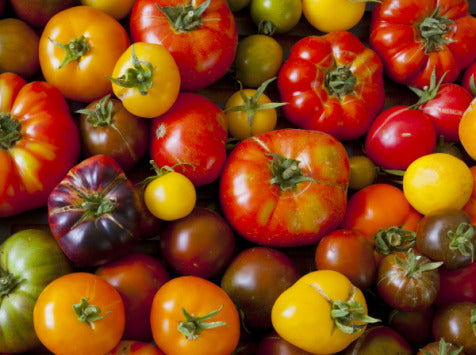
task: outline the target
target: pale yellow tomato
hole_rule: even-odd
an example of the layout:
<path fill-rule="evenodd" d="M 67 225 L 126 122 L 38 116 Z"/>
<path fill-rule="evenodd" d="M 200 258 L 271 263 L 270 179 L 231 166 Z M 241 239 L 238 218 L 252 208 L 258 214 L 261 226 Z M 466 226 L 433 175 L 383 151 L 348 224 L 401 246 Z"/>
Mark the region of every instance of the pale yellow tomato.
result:
<path fill-rule="evenodd" d="M 129 15 L 136 0 L 80 0 L 81 4 L 93 7 L 102 11 L 110 15 L 118 20 L 122 20 Z"/>
<path fill-rule="evenodd" d="M 461 160 L 449 154 L 443 153 L 433 153 L 421 157 L 412 162 L 404 173 L 403 180 L 403 192 L 408 201 L 416 210 L 425 215 L 433 211 L 444 208 L 455 208 L 460 209 L 469 201 L 473 188 L 473 178 L 469 167 Z"/>

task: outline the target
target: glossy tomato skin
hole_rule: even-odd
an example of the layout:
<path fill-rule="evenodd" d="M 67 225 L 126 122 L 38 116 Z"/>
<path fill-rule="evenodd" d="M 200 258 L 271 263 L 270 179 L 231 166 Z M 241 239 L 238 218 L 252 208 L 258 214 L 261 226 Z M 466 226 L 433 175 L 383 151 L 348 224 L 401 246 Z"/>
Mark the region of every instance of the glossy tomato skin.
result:
<path fill-rule="evenodd" d="M 237 309 L 227 294 L 219 286 L 212 282 L 196 276 L 180 276 L 170 280 L 159 289 L 154 297 L 150 317 L 152 331 L 155 343 L 168 355 L 182 355 L 205 354 L 216 355 L 231 354 L 237 346 L 240 335 L 240 321 Z M 204 329 L 194 338 L 188 339 L 176 326 L 185 320 L 183 309 L 191 315 L 198 317 L 204 316 L 214 311 L 220 311 L 205 322 L 222 322 L 227 323 L 210 329 Z"/>
<path fill-rule="evenodd" d="M 200 25 L 189 31 L 176 31 L 166 17 L 157 7 L 171 6 L 178 7 L 188 5 L 188 0 L 140 0 L 135 2 L 130 19 L 130 25 L 131 37 L 134 42 L 142 41 L 152 43 L 162 44 L 172 55 L 179 68 L 181 80 L 181 89 L 194 91 L 210 85 L 222 77 L 231 65 L 234 59 L 238 38 L 236 23 L 233 14 L 228 6 L 226 0 L 213 0 L 202 15 Z M 201 0 L 193 3 L 195 8 L 206 1 Z"/>
<path fill-rule="evenodd" d="M 9 2 L 16 15 L 21 19 L 33 26 L 40 28 L 45 26 L 51 17 L 52 17 L 57 13 L 73 6 L 76 4 L 76 0 L 10 0 Z"/>
<path fill-rule="evenodd" d="M 309 36 L 302 39 L 292 47 L 288 57 L 280 69 L 278 76 L 278 87 L 282 102 L 289 102 L 283 108 L 283 112 L 289 121 L 301 128 L 308 129 L 320 130 L 330 134 L 340 140 L 351 140 L 362 136 L 368 129 L 375 116 L 380 112 L 384 105 L 384 91 L 382 63 L 376 53 L 363 45 L 355 35 L 346 31 L 335 31 L 323 36 Z"/>
<path fill-rule="evenodd" d="M 431 339 L 432 334 L 431 325 L 435 311 L 435 307 L 429 307 L 420 311 L 410 312 L 401 311 L 394 309 L 390 312 L 388 319 L 388 325 L 395 330 L 407 340 L 412 346 L 419 346 L 423 345 Z"/>
<path fill-rule="evenodd" d="M 53 189 L 48 199 L 48 219 L 51 230 L 64 252 L 76 266 L 98 266 L 128 253 L 137 240 L 136 230 L 138 221 L 139 198 L 131 182 L 125 175 L 123 170 L 115 160 L 105 155 L 96 155 L 82 161 L 73 167 L 58 185 Z"/>
<path fill-rule="evenodd" d="M 95 274 L 101 277 L 114 287 L 119 293 L 124 303 L 124 308 L 126 320 L 124 332 L 121 338 L 126 339 L 148 342 L 152 341 L 152 336 L 150 325 L 149 316 L 153 298 L 158 289 L 170 279 L 168 272 L 165 267 L 155 258 L 147 254 L 139 252 L 133 252 L 123 257 L 103 265 L 95 270 Z"/>
<path fill-rule="evenodd" d="M 167 265 L 180 275 L 191 275 L 209 279 L 218 275 L 226 266 L 230 261 L 233 255 L 235 248 L 235 237 L 231 228 L 228 223 L 221 215 L 214 211 L 203 207 L 195 207 L 193 211 L 185 217 L 174 221 L 166 222 L 160 234 L 160 247 L 161 253 L 167 263 Z"/>
<path fill-rule="evenodd" d="M 289 355 L 311 355 L 312 353 L 303 350 L 295 346 L 284 339 L 279 335 L 276 331 L 272 330 L 260 339 L 257 350 L 256 355 L 280 355 L 284 354 Z"/>
<path fill-rule="evenodd" d="M 44 288 L 37 300 L 33 313 L 35 330 L 39 338 L 45 347 L 52 352 L 59 355 L 81 355 L 86 354 L 97 355 L 104 354 L 114 348 L 120 340 L 125 326 L 124 306 L 120 294 L 107 282 L 98 276 L 87 272 L 73 272 L 55 279 Z M 82 304 L 98 307 L 93 314 L 101 318 L 96 320 L 87 317 L 84 321 L 79 318 L 85 314 L 80 309 L 78 315 L 74 308 Z"/>
<path fill-rule="evenodd" d="M 294 27 L 295 27 L 301 18 L 302 14 L 302 2 L 294 0 L 273 0 L 269 1 L 259 0 L 251 0 L 250 5 L 249 4 L 251 19 L 260 31 L 260 22 L 268 22 L 272 23 L 270 32 L 267 30 L 262 33 L 273 35 L 273 33 L 279 34 L 288 32 Z"/>
<path fill-rule="evenodd" d="M 37 229 L 26 229 L 11 235 L 0 245 L 0 269 L 3 282 L 1 288 L 2 292 L 0 310 L 2 316 L 0 323 L 2 330 L 0 338 L 0 353 L 18 353 L 36 349 L 41 344 L 35 332 L 33 324 L 33 309 L 40 292 L 51 282 L 57 278 L 73 271 L 72 265 L 63 253 L 52 236 L 47 232 Z M 7 280 L 8 275 L 13 279 Z"/>
<path fill-rule="evenodd" d="M 52 85 L 42 81 L 27 83 L 20 76 L 10 73 L 2 73 L 0 77 L 0 106 L 1 120 L 18 124 L 16 129 L 21 135 L 21 139 L 12 141 L 0 150 L 0 166 L 2 167 L 0 175 L 0 217 L 7 217 L 29 210 L 45 206 L 50 192 L 76 162 L 80 153 L 80 142 L 78 130 L 72 118 L 67 102 L 59 90 Z"/>
<path fill-rule="evenodd" d="M 173 170 L 183 174 L 190 179 L 195 186 L 206 185 L 216 180 L 221 173 L 226 159 L 226 144 L 228 136 L 227 130 L 228 126 L 226 116 L 219 106 L 207 98 L 199 94 L 190 92 L 181 92 L 172 107 L 165 113 L 153 119 L 150 128 L 150 140 L 149 149 L 151 157 L 159 167 L 177 165 Z"/>
<path fill-rule="evenodd" d="M 437 140 L 435 129 L 432 122 L 428 116 L 422 112 L 403 105 L 398 105 L 387 109 L 378 115 L 371 125 L 367 133 L 365 141 L 365 151 L 368 157 L 377 165 L 385 169 L 400 170 L 405 170 L 411 162 L 424 155 L 434 152 Z"/>
<path fill-rule="evenodd" d="M 476 59 L 476 49 L 469 45 L 476 40 L 476 19 L 468 13 L 468 0 L 445 0 L 436 2 L 432 0 L 391 0 L 378 3 L 372 13 L 370 32 L 370 45 L 380 56 L 384 64 L 385 71 L 393 81 L 421 88 L 429 84 L 432 71 L 436 70 L 438 80 L 447 71 L 444 82 L 454 82 L 462 71 Z M 448 43 L 440 43 L 427 46 L 427 43 L 420 34 L 419 26 L 436 11 L 438 5 L 439 9 L 438 16 L 445 17 L 453 22 L 441 23 L 442 33 L 440 37 Z"/>
<path fill-rule="evenodd" d="M 248 329 L 268 329 L 272 328 L 271 317 L 271 311 L 274 303 L 278 296 L 285 290 L 291 286 L 299 279 L 300 275 L 292 260 L 283 252 L 279 250 L 267 247 L 253 247 L 244 250 L 235 256 L 224 272 L 221 279 L 221 286 L 230 297 L 243 315 L 243 321 Z"/>
<path fill-rule="evenodd" d="M 473 80 L 476 85 L 476 61 L 474 61 L 464 72 L 461 81 L 461 85 L 470 93 L 474 96 L 476 96 L 476 91 L 475 93 L 473 89 L 471 83 Z"/>
<path fill-rule="evenodd" d="M 340 224 L 345 211 L 349 173 L 349 166 L 347 154 L 342 144 L 330 135 L 319 131 L 292 129 L 281 129 L 257 135 L 244 140 L 234 148 L 227 160 L 219 183 L 219 197 L 223 213 L 234 229 L 245 238 L 256 243 L 269 246 L 289 246 L 308 245 L 314 243 Z M 272 179 L 276 174 L 271 167 L 280 164 L 278 157 L 271 154 L 281 156 L 286 161 L 297 165 L 304 177 L 310 178 L 284 189 L 289 180 L 273 184 Z M 293 162 L 285 159 L 293 159 L 298 160 Z M 296 209 L 302 213 L 296 214 Z"/>
<path fill-rule="evenodd" d="M 114 18 L 99 10 L 88 6 L 74 6 L 55 14 L 48 22 L 44 28 L 39 42 L 39 57 L 41 69 L 46 81 L 54 85 L 69 99 L 82 102 L 90 102 L 112 92 L 111 83 L 107 76 L 111 76 L 116 62 L 124 51 L 128 48 L 130 41 L 127 33 L 123 26 Z M 72 40 L 80 38 L 84 35 L 84 40 L 88 48 L 79 58 L 81 60 L 74 60 L 61 67 L 66 51 L 54 42 L 66 45 Z"/>
<path fill-rule="evenodd" d="M 471 302 L 476 302 L 476 261 L 467 266 L 456 270 L 447 270 L 443 267 L 439 269 L 440 281 L 440 287 L 435 303 L 438 306 L 443 306 L 455 302 L 462 302 L 466 301 Z"/>
<path fill-rule="evenodd" d="M 146 342 L 127 340 L 122 340 L 110 351 L 105 355 L 165 355 L 158 347 L 153 344 Z"/>

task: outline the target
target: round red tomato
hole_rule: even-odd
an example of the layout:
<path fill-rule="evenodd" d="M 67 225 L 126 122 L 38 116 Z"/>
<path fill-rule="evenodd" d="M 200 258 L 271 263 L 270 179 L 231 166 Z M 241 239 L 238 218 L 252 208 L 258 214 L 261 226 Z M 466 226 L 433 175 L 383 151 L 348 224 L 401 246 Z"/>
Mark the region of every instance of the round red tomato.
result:
<path fill-rule="evenodd" d="M 206 87 L 220 79 L 227 71 L 233 62 L 236 51 L 238 36 L 236 22 L 226 0 L 200 0 L 192 2 L 185 0 L 172 1 L 168 0 L 137 0 L 132 10 L 130 21 L 130 28 L 132 40 L 136 43 L 140 41 L 161 44 L 172 54 L 179 68 L 181 79 L 181 89 L 186 90 L 196 90 Z"/>
<path fill-rule="evenodd" d="M 330 135 L 320 131 L 296 129 L 289 128 L 267 132 L 242 140 L 229 155 L 222 174 L 219 187 L 220 200 L 223 213 L 235 230 L 248 240 L 259 244 L 271 246 L 296 246 L 314 243 L 339 225 L 345 212 L 349 177 L 349 163 L 347 154 L 342 144 Z"/>

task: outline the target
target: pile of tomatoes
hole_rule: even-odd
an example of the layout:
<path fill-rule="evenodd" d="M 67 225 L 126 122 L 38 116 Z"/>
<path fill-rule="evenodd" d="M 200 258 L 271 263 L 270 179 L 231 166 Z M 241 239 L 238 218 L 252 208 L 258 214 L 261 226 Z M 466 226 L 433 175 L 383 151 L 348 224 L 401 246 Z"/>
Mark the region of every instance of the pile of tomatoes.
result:
<path fill-rule="evenodd" d="M 352 0 L 0 0 L 0 225 L 9 230 L 0 247 L 0 354 L 220 354 L 476 354 L 476 98 L 476 17 L 467 0 L 383 0 L 374 4 Z M 42 223 L 30 223 L 32 214 L 40 214 Z"/>

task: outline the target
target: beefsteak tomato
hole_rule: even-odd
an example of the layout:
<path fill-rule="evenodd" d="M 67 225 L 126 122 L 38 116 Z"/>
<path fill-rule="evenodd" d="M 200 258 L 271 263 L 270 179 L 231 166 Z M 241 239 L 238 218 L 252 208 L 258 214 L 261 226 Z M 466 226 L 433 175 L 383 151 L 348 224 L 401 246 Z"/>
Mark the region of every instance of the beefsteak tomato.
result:
<path fill-rule="evenodd" d="M 219 195 L 223 213 L 234 229 L 245 238 L 258 244 L 272 246 L 294 246 L 312 244 L 339 225 L 345 212 L 349 177 L 349 166 L 348 157 L 344 147 L 338 140 L 325 132 L 290 128 L 267 132 L 245 139 L 234 148 L 227 160 L 219 184 Z"/>
<path fill-rule="evenodd" d="M 130 20 L 130 27 L 131 37 L 134 42 L 145 42 L 163 45 L 173 56 L 179 68 L 180 73 L 182 90 L 197 90 L 210 85 L 222 77 L 227 71 L 233 62 L 236 51 L 238 36 L 237 28 L 234 16 L 229 7 L 226 0 L 197 0 L 193 1 L 185 0 L 137 0 L 132 9 Z"/>
<path fill-rule="evenodd" d="M 289 102 L 283 108 L 283 112 L 289 121 L 301 128 L 319 130 L 330 134 L 340 140 L 349 140 L 358 138 L 366 132 L 376 115 L 380 112 L 384 105 L 384 98 L 383 67 L 380 59 L 374 51 L 364 46 L 354 34 L 346 31 L 335 31 L 322 36 L 309 36 L 300 40 L 292 47 L 287 60 L 283 64 L 278 75 L 278 87 L 282 102 Z"/>
<path fill-rule="evenodd" d="M 41 81 L 27 83 L 18 75 L 11 73 L 2 73 L 0 79 L 0 217 L 12 216 L 28 210 L 45 206 L 50 192 L 76 162 L 80 153 L 80 142 L 78 130 L 73 120 L 67 103 L 60 91 L 51 84 Z"/>

